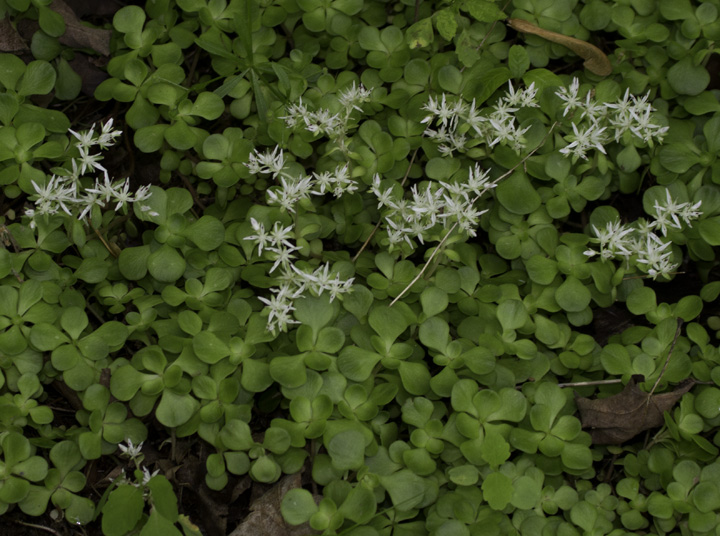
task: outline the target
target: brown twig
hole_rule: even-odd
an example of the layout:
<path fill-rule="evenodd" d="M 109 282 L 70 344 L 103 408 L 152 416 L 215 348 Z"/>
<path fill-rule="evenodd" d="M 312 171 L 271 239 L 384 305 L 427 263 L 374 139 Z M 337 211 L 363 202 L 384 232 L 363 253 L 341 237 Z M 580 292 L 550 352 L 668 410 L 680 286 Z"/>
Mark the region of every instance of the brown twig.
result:
<path fill-rule="evenodd" d="M 47 532 L 53 534 L 57 536 L 61 536 L 57 531 L 49 527 L 41 525 L 30 523 L 25 522 L 17 520 L 13 520 L 14 523 L 28 527 Z"/>

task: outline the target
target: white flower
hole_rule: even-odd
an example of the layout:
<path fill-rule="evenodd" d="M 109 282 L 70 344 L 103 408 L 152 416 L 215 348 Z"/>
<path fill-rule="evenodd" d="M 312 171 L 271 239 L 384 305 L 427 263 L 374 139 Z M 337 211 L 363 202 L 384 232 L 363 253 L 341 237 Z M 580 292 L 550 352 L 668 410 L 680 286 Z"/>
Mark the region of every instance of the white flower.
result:
<path fill-rule="evenodd" d="M 270 173 L 275 177 L 281 172 L 285 165 L 285 161 L 283 152 L 277 145 L 271 152 L 268 148 L 264 153 L 260 153 L 256 148 L 248 157 L 248 162 L 244 165 L 249 168 L 251 174 Z"/>
<path fill-rule="evenodd" d="M 606 140 L 603 134 L 607 127 L 600 127 L 595 123 L 590 124 L 587 128 L 580 130 L 576 123 L 572 123 L 574 134 L 567 137 L 567 139 L 573 140 L 570 144 L 560 150 L 561 154 L 572 155 L 576 158 L 580 158 L 587 159 L 586 153 L 589 148 L 594 147 L 606 155 L 606 151 L 603 144 Z"/>
<path fill-rule="evenodd" d="M 280 331 L 287 331 L 289 324 L 298 324 L 299 322 L 293 319 L 291 314 L 295 309 L 292 304 L 286 296 L 274 295 L 268 299 L 261 297 L 257 298 L 269 308 L 269 312 L 267 326 L 268 331 L 275 331 L 276 329 Z"/>
<path fill-rule="evenodd" d="M 76 144 L 77 147 L 89 148 L 95 144 L 94 133 L 94 124 L 90 130 L 86 131 L 76 132 L 71 129 L 67 129 L 78 141 Z"/>
<path fill-rule="evenodd" d="M 564 101 L 565 105 L 563 116 L 567 115 L 567 113 L 572 111 L 582 105 L 582 100 L 578 97 L 579 83 L 579 78 L 574 78 L 569 88 L 563 87 L 555 93 L 558 97 Z"/>
<path fill-rule="evenodd" d="M 338 99 L 342 106 L 348 110 L 355 109 L 361 112 L 363 111 L 358 105 L 368 101 L 370 98 L 371 91 L 365 88 L 362 84 L 357 88 L 355 82 L 353 82 L 352 87 L 342 90 L 338 94 Z"/>
<path fill-rule="evenodd" d="M 300 249 L 299 247 L 295 246 L 289 247 L 281 246 L 279 247 L 267 247 L 268 251 L 275 253 L 274 263 L 268 272 L 271 273 L 281 266 L 286 270 L 291 264 L 291 262 L 294 257 L 293 252 Z"/>
<path fill-rule="evenodd" d="M 145 467 L 142 468 L 143 475 L 142 484 L 143 486 L 147 485 L 150 480 L 159 473 L 159 469 L 155 470 L 151 475 L 150 471 Z"/>
<path fill-rule="evenodd" d="M 137 445 L 133 445 L 131 438 L 126 440 L 127 445 L 123 445 L 122 443 L 119 443 L 118 446 L 122 454 L 130 458 L 134 458 L 140 455 L 142 450 L 143 442 L 142 442 Z"/>
<path fill-rule="evenodd" d="M 253 218 L 251 218 L 251 225 L 256 234 L 244 238 L 244 240 L 253 240 L 257 242 L 258 246 L 258 254 L 262 256 L 262 250 L 268 246 L 272 241 L 270 236 L 265 230 L 264 225 Z"/>
<path fill-rule="evenodd" d="M 77 146 L 80 154 L 79 163 L 79 171 L 80 175 L 84 175 L 86 172 L 94 169 L 105 172 L 107 170 L 98 162 L 103 158 L 100 153 L 92 155 L 88 153 L 88 148 L 81 146 Z"/>

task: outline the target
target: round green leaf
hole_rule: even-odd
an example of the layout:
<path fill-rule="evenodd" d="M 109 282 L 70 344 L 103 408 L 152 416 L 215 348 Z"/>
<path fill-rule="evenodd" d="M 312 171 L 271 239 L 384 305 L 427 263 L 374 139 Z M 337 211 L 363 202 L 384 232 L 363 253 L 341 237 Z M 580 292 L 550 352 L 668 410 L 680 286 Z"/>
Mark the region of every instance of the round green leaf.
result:
<path fill-rule="evenodd" d="M 555 298 L 557 302 L 565 311 L 572 312 L 581 312 L 589 305 L 591 298 L 590 290 L 574 276 L 567 276 L 566 280 L 555 290 Z"/>
<path fill-rule="evenodd" d="M 299 525 L 308 521 L 312 515 L 316 512 L 318 508 L 312 495 L 309 491 L 300 488 L 296 488 L 288 491 L 282 499 L 281 508 L 282 515 L 286 522 L 292 525 Z"/>
<path fill-rule="evenodd" d="M 335 467 L 341 470 L 355 470 L 360 468 L 364 463 L 365 443 L 365 439 L 362 433 L 357 430 L 352 429 L 340 432 L 336 434 L 328 441 L 326 446 L 329 454 Z"/>
<path fill-rule="evenodd" d="M 493 472 L 484 479 L 482 486 L 483 495 L 492 509 L 497 510 L 503 510 L 512 499 L 514 493 L 514 489 L 512 481 L 509 477 L 504 474 L 497 472 Z"/>
<path fill-rule="evenodd" d="M 140 6 L 130 5 L 122 8 L 116 12 L 113 18 L 113 26 L 118 32 L 125 33 L 138 32 L 142 31 L 146 16 L 145 12 Z"/>
<path fill-rule="evenodd" d="M 670 67 L 667 72 L 667 80 L 673 90 L 682 95 L 698 95 L 707 88 L 710 82 L 710 75 L 703 65 L 694 65 L 692 58 L 689 56 L 684 58 Z"/>
<path fill-rule="evenodd" d="M 147 267 L 151 276 L 160 282 L 167 283 L 173 283 L 181 277 L 185 271 L 186 267 L 186 261 L 175 249 L 167 245 L 163 245 L 158 249 L 147 257 Z"/>
<path fill-rule="evenodd" d="M 56 71 L 47 61 L 41 60 L 37 60 L 29 63 L 18 87 L 18 94 L 22 96 L 37 95 L 44 95 L 49 93 L 53 89 L 56 79 Z"/>
<path fill-rule="evenodd" d="M 524 172 L 516 171 L 507 178 L 500 182 L 496 189 L 497 198 L 504 208 L 512 213 L 522 215 L 529 214 L 535 211 L 541 205 L 541 199 Z"/>
<path fill-rule="evenodd" d="M 655 310 L 657 307 L 657 303 L 655 293 L 653 289 L 648 287 L 636 287 L 629 295 L 626 301 L 626 304 L 630 312 L 636 315 L 642 315 Z"/>

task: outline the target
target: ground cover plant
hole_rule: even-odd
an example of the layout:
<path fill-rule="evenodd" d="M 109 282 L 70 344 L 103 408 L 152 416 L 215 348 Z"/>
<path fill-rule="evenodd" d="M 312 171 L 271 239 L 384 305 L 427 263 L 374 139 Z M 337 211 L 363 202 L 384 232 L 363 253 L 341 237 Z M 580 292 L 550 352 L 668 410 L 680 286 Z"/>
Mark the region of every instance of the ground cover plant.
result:
<path fill-rule="evenodd" d="M 312 534 L 370 536 L 717 534 L 720 526 L 720 352 L 720 286 L 716 246 L 720 245 L 720 91 L 716 42 L 720 39 L 718 0 L 453 0 L 447 1 L 315 0 L 151 0 L 126 4 L 53 0 L 0 0 L 0 238 L 0 532 L 9 534 L 174 535 Z"/>

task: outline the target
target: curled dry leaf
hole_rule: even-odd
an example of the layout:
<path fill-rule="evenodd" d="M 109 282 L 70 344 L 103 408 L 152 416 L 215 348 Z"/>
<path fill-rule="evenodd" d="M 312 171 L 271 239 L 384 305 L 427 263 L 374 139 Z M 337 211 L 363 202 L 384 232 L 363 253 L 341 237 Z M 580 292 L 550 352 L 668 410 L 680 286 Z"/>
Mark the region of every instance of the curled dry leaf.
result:
<path fill-rule="evenodd" d="M 637 385 L 637 381 L 643 381 L 643 376 L 637 375 L 632 377 L 622 392 L 604 399 L 592 399 L 576 397 L 576 403 L 579 410 L 583 428 L 590 430 L 593 444 L 620 444 L 629 440 L 643 431 L 664 425 L 663 413 L 670 410 L 679 399 L 695 385 L 696 381 L 692 378 L 681 383 L 676 390 L 666 393 L 650 395 L 640 390 Z"/>
<path fill-rule="evenodd" d="M 53 0 L 50 6 L 50 8 L 60 14 L 63 18 L 66 25 L 66 31 L 59 39 L 60 43 L 73 48 L 88 48 L 106 56 L 110 56 L 110 38 L 113 31 L 94 28 L 84 25 L 71 8 L 62 0 Z"/>
<path fill-rule="evenodd" d="M 268 491 L 250 505 L 250 512 L 246 518 L 229 536 L 307 536 L 318 532 L 312 531 L 307 523 L 301 525 L 293 526 L 286 523 L 283 518 L 280 510 L 283 497 L 290 490 L 301 486 L 301 476 L 299 472 L 293 475 L 287 475 L 280 480 Z M 321 497 L 316 496 L 315 499 L 318 503 Z"/>
<path fill-rule="evenodd" d="M 568 48 L 585 60 L 584 65 L 588 70 L 600 76 L 607 76 L 612 73 L 612 66 L 607 56 L 597 47 L 584 41 L 555 32 L 543 29 L 525 20 L 511 18 L 506 21 L 509 26 L 519 32 L 528 33 L 539 36 L 549 41 L 560 44 Z"/>
<path fill-rule="evenodd" d="M 0 52 L 15 53 L 25 52 L 30 50 L 28 46 L 12 24 L 9 18 L 0 19 Z"/>

